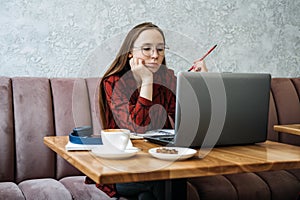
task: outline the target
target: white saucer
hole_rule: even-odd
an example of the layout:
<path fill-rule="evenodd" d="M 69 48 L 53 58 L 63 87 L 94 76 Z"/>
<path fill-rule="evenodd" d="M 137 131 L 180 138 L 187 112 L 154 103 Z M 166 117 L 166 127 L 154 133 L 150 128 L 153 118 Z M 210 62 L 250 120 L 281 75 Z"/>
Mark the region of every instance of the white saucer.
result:
<path fill-rule="evenodd" d="M 148 151 L 153 157 L 164 160 L 182 160 L 187 159 L 195 155 L 197 151 L 193 149 L 180 147 L 158 147 L 156 148 L 152 148 Z M 157 149 L 161 149 L 159 148 L 173 149 L 178 151 L 178 154 L 158 153 L 156 151 Z"/>
<path fill-rule="evenodd" d="M 122 159 L 129 158 L 133 156 L 138 152 L 139 152 L 139 149 L 135 147 L 131 147 L 122 151 L 112 151 L 103 146 L 99 146 L 99 147 L 94 148 L 90 151 L 97 156 L 102 157 L 100 158 L 113 159 Z"/>

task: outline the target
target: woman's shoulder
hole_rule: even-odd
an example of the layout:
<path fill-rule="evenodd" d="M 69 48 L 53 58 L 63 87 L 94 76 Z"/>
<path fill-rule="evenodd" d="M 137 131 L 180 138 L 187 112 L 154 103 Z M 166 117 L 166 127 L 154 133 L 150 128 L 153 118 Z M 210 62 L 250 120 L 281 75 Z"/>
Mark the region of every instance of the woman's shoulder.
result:
<path fill-rule="evenodd" d="M 118 74 L 114 74 L 107 77 L 103 78 L 103 84 L 106 85 L 111 85 L 113 87 L 117 85 L 119 86 L 117 87 L 125 87 L 133 84 L 134 82 L 135 84 L 134 79 L 130 73 L 126 73 L 122 75 Z"/>
<path fill-rule="evenodd" d="M 111 75 L 107 77 L 103 78 L 103 82 L 110 82 L 110 83 L 118 81 L 120 78 L 120 76 L 115 74 L 113 75 Z"/>
<path fill-rule="evenodd" d="M 171 69 L 167 68 L 167 72 L 166 73 L 168 78 L 172 80 L 176 80 L 177 78 L 173 69 Z"/>

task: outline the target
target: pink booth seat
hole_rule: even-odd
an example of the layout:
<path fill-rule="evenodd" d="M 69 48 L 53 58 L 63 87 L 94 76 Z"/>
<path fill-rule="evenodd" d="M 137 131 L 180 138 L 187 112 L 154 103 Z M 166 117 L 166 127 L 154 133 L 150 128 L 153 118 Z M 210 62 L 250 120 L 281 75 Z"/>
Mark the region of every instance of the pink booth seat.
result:
<path fill-rule="evenodd" d="M 300 198 L 300 169 L 295 169 L 291 170 L 270 171 L 255 173 L 244 173 L 220 176 L 202 177 L 190 179 L 188 180 L 198 193 L 199 199 L 204 200 L 215 200 L 220 199 L 224 200 L 253 199 L 270 199 L 274 200 L 291 199 L 295 200 Z M 269 110 L 268 133 L 268 139 L 271 140 L 300 146 L 300 136 L 282 133 L 279 133 L 273 130 L 273 126 L 279 124 L 291 124 L 295 123 L 300 124 L 300 105 L 299 101 L 300 95 L 300 78 L 272 78 L 271 85 Z"/>
<path fill-rule="evenodd" d="M 0 200 L 19 199 L 100 199 L 112 199 L 93 185 L 88 185 L 84 183 L 85 176 L 80 172 L 58 156 L 43 144 L 43 136 L 68 135 L 75 126 L 90 125 L 97 122 L 92 120 L 92 115 L 96 115 L 95 108 L 95 101 L 91 96 L 97 96 L 97 91 L 96 86 L 91 85 L 93 83 L 97 83 L 97 79 L 89 79 L 53 78 L 17 77 L 13 78 L 5 77 L 0 77 L 0 188 Z M 100 126 L 97 123 L 94 127 L 100 130 Z M 87 81 L 94 81 L 89 85 L 88 87 Z"/>
<path fill-rule="evenodd" d="M 98 104 L 99 98 L 99 78 L 61 78 L 9 77 L 0 77 L 0 200 L 15 199 L 96 199 L 105 200 L 110 198 L 92 184 L 84 184 L 85 176 L 43 144 L 43 137 L 57 135 L 68 135 L 74 127 L 79 126 L 92 125 L 94 133 L 98 134 L 101 129 Z M 192 200 L 231 199 L 297 199 L 300 191 L 300 169 L 288 170 L 270 171 L 255 173 L 245 173 L 220 176 L 211 176 L 188 179 L 187 186 L 187 197 Z M 271 83 L 268 130 L 268 139 L 275 141 L 296 145 L 300 145 L 300 137 L 273 131 L 273 125 L 278 124 L 300 123 L 300 78 L 273 78 Z"/>

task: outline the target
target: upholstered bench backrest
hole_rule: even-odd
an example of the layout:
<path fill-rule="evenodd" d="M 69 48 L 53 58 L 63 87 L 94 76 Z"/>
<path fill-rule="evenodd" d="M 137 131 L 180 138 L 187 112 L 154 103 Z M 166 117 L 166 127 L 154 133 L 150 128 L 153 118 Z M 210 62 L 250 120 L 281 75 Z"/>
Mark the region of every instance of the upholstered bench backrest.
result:
<path fill-rule="evenodd" d="M 288 134 L 275 132 L 272 127 L 277 124 L 300 124 L 300 78 L 272 78 L 271 85 L 270 108 L 269 110 L 268 137 L 271 141 L 272 140 L 295 145 L 300 145 L 299 136 Z"/>
<path fill-rule="evenodd" d="M 54 79 L 42 78 L 18 77 L 14 78 L 0 77 L 0 158 L 0 181 L 12 181 L 19 182 L 27 179 L 48 177 L 61 178 L 70 175 L 79 175 L 81 173 L 49 149 L 43 143 L 43 136 L 68 135 L 75 126 L 93 125 L 95 133 L 101 130 L 97 109 L 98 94 L 97 87 L 99 79 L 97 78 L 82 79 L 62 78 L 52 78 Z"/>
<path fill-rule="evenodd" d="M 0 77 L 0 181 L 10 181 L 19 182 L 27 179 L 36 178 L 52 177 L 58 179 L 70 175 L 79 175 L 81 173 L 53 152 L 43 144 L 43 136 L 68 135 L 75 126 L 89 125 L 93 125 L 94 131 L 98 133 L 101 129 L 99 118 L 98 99 L 98 92 L 99 78 L 90 78 L 84 79 L 74 78 L 55 78 L 51 79 L 45 78 L 19 77 L 14 78 Z M 300 106 L 299 102 L 300 92 L 300 78 L 288 79 L 290 78 L 273 78 L 271 85 L 268 138 L 272 140 L 300 145 L 299 137 L 280 133 L 274 132 L 273 127 L 274 124 L 279 124 L 300 123 Z"/>

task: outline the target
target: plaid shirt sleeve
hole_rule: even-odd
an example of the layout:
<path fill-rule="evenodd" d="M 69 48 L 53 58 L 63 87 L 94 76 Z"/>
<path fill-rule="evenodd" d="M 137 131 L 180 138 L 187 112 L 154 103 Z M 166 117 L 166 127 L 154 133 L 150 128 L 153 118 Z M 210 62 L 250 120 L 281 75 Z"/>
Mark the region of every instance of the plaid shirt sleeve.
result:
<path fill-rule="evenodd" d="M 125 77 L 111 76 L 104 80 L 103 84 L 109 109 L 108 110 L 111 114 L 109 117 L 107 114 L 108 124 L 107 124 L 109 128 L 114 128 L 119 127 L 128 129 L 134 132 L 143 133 L 148 130 L 159 128 L 171 128 L 170 123 L 162 120 L 161 116 L 165 116 L 169 115 L 174 121 L 175 115 L 175 96 L 174 92 L 171 92 L 168 88 L 153 84 L 153 100 L 151 101 L 139 96 L 139 93 L 136 87 L 136 83 L 132 77 Z M 176 79 L 175 75 L 174 76 L 165 81 L 169 82 L 171 89 L 176 88 Z M 149 114 L 150 108 L 155 104 L 160 104 L 161 106 L 155 107 L 153 112 Z M 115 124 L 115 126 L 111 125 Z"/>
<path fill-rule="evenodd" d="M 95 183 L 93 180 L 88 177 L 85 177 L 85 184 L 94 184 L 99 189 L 105 193 L 110 197 L 113 198 L 111 197 L 115 197 L 117 196 L 117 192 L 115 184 L 95 184 Z"/>

